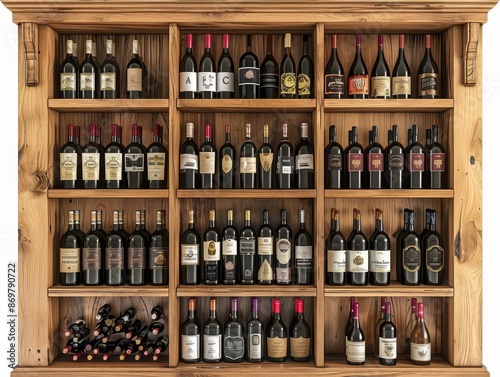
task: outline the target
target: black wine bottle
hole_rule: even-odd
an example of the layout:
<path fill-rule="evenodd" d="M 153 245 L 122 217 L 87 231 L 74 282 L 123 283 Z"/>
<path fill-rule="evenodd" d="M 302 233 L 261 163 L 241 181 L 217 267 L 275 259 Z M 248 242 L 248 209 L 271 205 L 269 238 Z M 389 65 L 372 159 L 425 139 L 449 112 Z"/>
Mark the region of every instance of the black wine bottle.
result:
<path fill-rule="evenodd" d="M 433 58 L 431 50 L 431 35 L 426 33 L 425 40 L 425 53 L 418 68 L 417 75 L 417 96 L 420 98 L 440 98 L 440 89 L 441 84 L 438 66 Z"/>
<path fill-rule="evenodd" d="M 309 285 L 313 283 L 313 240 L 311 235 L 305 227 L 305 210 L 300 210 L 299 217 L 299 229 L 296 234 L 294 240 L 294 266 L 295 284 L 302 285 Z"/>
<path fill-rule="evenodd" d="M 126 245 L 127 247 L 127 241 L 119 230 L 118 210 L 113 210 L 113 228 L 107 235 L 105 242 L 105 256 L 104 265 L 105 271 L 104 278 L 106 285 L 124 285 L 127 281 L 126 276 L 127 270 L 126 266 L 127 256 Z"/>
<path fill-rule="evenodd" d="M 398 141 L 398 126 L 393 124 L 391 132 L 392 141 L 389 143 L 384 152 L 384 158 L 386 178 L 387 188 L 394 189 L 402 189 L 403 187 L 404 157 L 404 148 L 402 144 Z"/>
<path fill-rule="evenodd" d="M 61 285 L 79 285 L 81 276 L 80 272 L 81 268 L 81 248 L 82 246 L 80 237 L 76 232 L 74 228 L 74 211 L 70 210 L 68 213 L 68 228 L 61 238 L 59 245 L 59 280 Z"/>
<path fill-rule="evenodd" d="M 280 66 L 280 98 L 295 98 L 297 90 L 297 80 L 295 62 L 291 52 L 291 33 L 286 33 L 284 37 L 284 54 Z"/>
<path fill-rule="evenodd" d="M 392 74 L 392 97 L 399 99 L 406 99 L 411 98 L 412 87 L 411 86 L 411 72 L 408 64 L 405 57 L 405 37 L 402 33 L 399 37 L 399 53 Z"/>
<path fill-rule="evenodd" d="M 358 209 L 354 208 L 353 213 L 353 229 L 347 240 L 346 262 L 347 280 L 347 284 L 359 286 L 363 286 L 368 284 L 369 251 L 368 252 L 369 245 L 368 241 L 361 230 L 361 215 Z"/>
<path fill-rule="evenodd" d="M 165 226 L 165 210 L 157 210 L 156 215 L 156 230 L 152 233 L 149 244 L 150 245 L 148 266 L 149 272 L 149 283 L 153 285 L 168 285 L 169 271 L 169 233 Z"/>
<path fill-rule="evenodd" d="M 185 52 L 180 62 L 179 75 L 180 73 L 179 82 L 179 98 L 196 98 L 198 94 L 197 77 L 197 64 L 192 50 L 193 46 L 193 34 L 185 34 L 185 41 L 186 47 Z"/>
<path fill-rule="evenodd" d="M 294 154 L 293 147 L 288 138 L 288 127 L 285 122 L 282 126 L 282 139 L 278 145 L 277 150 L 276 177 L 277 175 L 277 189 L 289 189 L 294 188 L 295 168 L 295 159 Z"/>
<path fill-rule="evenodd" d="M 124 166 L 127 182 L 127 187 L 130 189 L 139 189 L 145 187 L 146 167 L 146 150 L 144 146 L 140 141 L 142 138 L 142 134 L 141 130 L 137 124 L 132 124 L 132 137 L 130 142 L 125 149 L 124 154 Z"/>
<path fill-rule="evenodd" d="M 258 316 L 258 298 L 251 298 L 252 306 L 252 318 L 248 321 L 246 331 L 247 329 L 246 338 L 246 361 L 253 362 L 259 362 L 263 361 L 265 356 L 264 343 L 265 336 L 264 331 L 264 326 L 262 322 Z"/>
<path fill-rule="evenodd" d="M 258 188 L 265 189 L 270 189 L 274 188 L 275 166 L 274 155 L 272 146 L 269 142 L 269 126 L 266 124 L 263 129 L 263 141 L 262 145 L 258 148 Z"/>
<path fill-rule="evenodd" d="M 349 72 L 348 79 L 348 84 L 349 88 L 348 90 L 349 98 L 369 98 L 370 92 L 368 71 L 365 64 L 362 54 L 361 49 L 361 35 L 357 35 L 356 40 L 356 50 L 354 58 Z"/>
<path fill-rule="evenodd" d="M 347 363 L 351 365 L 364 365 L 366 356 L 365 343 L 365 337 L 360 325 L 359 316 L 359 306 L 358 302 L 353 302 L 353 319 L 352 328 L 347 336 L 346 345 L 346 355 Z"/>
<path fill-rule="evenodd" d="M 273 55 L 273 44 L 272 46 L 273 36 L 271 35 L 267 35 L 266 50 L 267 51 L 266 56 L 262 63 L 260 67 L 260 86 L 259 90 L 260 94 L 260 98 L 279 98 L 279 66 Z"/>
<path fill-rule="evenodd" d="M 103 256 L 104 252 L 104 245 L 105 241 L 97 230 L 97 210 L 91 210 L 91 224 L 90 229 L 85 236 L 85 237 L 82 247 L 82 259 L 81 263 L 82 273 L 82 281 L 84 285 L 101 285 L 103 282 L 103 264 L 104 260 Z"/>
<path fill-rule="evenodd" d="M 326 283 L 329 285 L 346 285 L 346 240 L 340 229 L 340 216 L 339 211 L 332 207 L 331 212 L 331 229 L 326 241 L 326 279 Z"/>
<path fill-rule="evenodd" d="M 251 125 L 247 123 L 245 128 L 246 132 L 245 140 L 242 144 L 240 150 L 239 168 L 240 174 L 240 189 L 251 189 L 256 188 L 257 164 L 257 156 L 255 144 L 251 141 Z"/>
<path fill-rule="evenodd" d="M 68 138 L 66 143 L 59 149 L 59 187 L 68 189 L 81 188 L 82 182 L 82 149 L 76 144 L 74 139 L 75 127 L 73 124 L 68 124 Z"/>
<path fill-rule="evenodd" d="M 311 329 L 304 317 L 304 301 L 301 299 L 297 299 L 297 316 L 290 326 L 290 357 L 292 361 L 301 362 L 306 362 L 310 360 Z"/>
<path fill-rule="evenodd" d="M 384 286 L 390 284 L 391 258 L 390 241 L 389 236 L 384 232 L 383 225 L 383 211 L 377 208 L 375 212 L 375 228 L 370 238 L 369 245 L 370 249 L 369 254 L 369 276 L 370 284 L 375 285 Z"/>
<path fill-rule="evenodd" d="M 99 90 L 100 86 L 99 81 L 99 68 L 98 66 L 92 57 L 92 40 L 86 40 L 85 48 L 86 52 L 86 55 L 79 68 L 79 76 L 80 80 L 79 91 L 79 98 L 92 99 L 99 98 Z"/>
<path fill-rule="evenodd" d="M 426 187 L 432 189 L 440 189 L 445 187 L 446 161 L 446 155 L 444 147 L 439 143 L 438 136 L 438 125 L 432 125 L 431 132 L 431 142 L 429 146 L 425 148 L 425 158 L 427 163 L 426 172 L 427 177 L 426 182 Z"/>
<path fill-rule="evenodd" d="M 315 179 L 314 168 L 314 148 L 308 137 L 308 129 L 309 127 L 307 123 L 301 123 L 301 138 L 295 150 L 295 177 L 296 187 L 299 189 L 313 189 L 315 186 L 314 177 Z"/>
<path fill-rule="evenodd" d="M 127 246 L 127 259 L 128 281 L 128 285 L 144 285 L 148 282 L 147 275 L 147 259 L 149 248 L 149 239 L 141 230 L 141 211 L 136 209 L 135 216 L 135 230 L 129 235 Z"/>
<path fill-rule="evenodd" d="M 231 308 L 230 315 L 224 326 L 223 356 L 223 360 L 226 362 L 235 363 L 243 362 L 245 357 L 245 330 L 244 325 L 238 314 L 238 302 L 237 298 L 231 298 Z"/>
<path fill-rule="evenodd" d="M 216 86 L 216 65 L 211 50 L 211 34 L 206 33 L 204 39 L 205 37 L 205 49 L 203 54 L 200 60 L 198 74 L 198 90 L 199 98 L 215 98 L 217 89 Z"/>
<path fill-rule="evenodd" d="M 332 35 L 332 45 L 330 57 L 325 67 L 325 98 L 344 98 L 345 91 L 344 72 L 343 67 L 340 60 L 338 56 L 337 47 L 337 35 Z"/>
<path fill-rule="evenodd" d="M 220 283 L 221 266 L 220 249 L 221 236 L 215 225 L 215 210 L 210 210 L 209 224 L 203 235 L 203 277 L 202 277 L 204 284 L 208 284 L 211 285 Z"/>
<path fill-rule="evenodd" d="M 315 79 L 314 74 L 314 64 L 312 59 L 309 54 L 309 37 L 306 33 L 303 36 L 303 52 L 298 64 L 297 71 L 297 98 L 314 98 L 314 83 Z"/>
<path fill-rule="evenodd" d="M 421 240 L 421 248 L 423 257 L 421 271 L 422 269 L 422 283 L 428 285 L 442 285 L 443 281 L 446 256 L 443 241 L 441 235 L 436 229 L 436 210 L 430 210 L 430 226 L 429 230 Z"/>
<path fill-rule="evenodd" d="M 204 325 L 203 338 L 203 362 L 216 363 L 222 361 L 223 354 L 222 350 L 223 340 L 222 342 L 223 329 L 217 317 L 217 302 L 215 298 L 211 298 L 209 304 L 209 317 Z"/>
<path fill-rule="evenodd" d="M 401 241 L 404 236 L 408 231 L 409 223 L 409 209 L 405 207 L 404 211 L 403 216 L 404 223 L 403 221 L 403 227 L 398 233 L 396 237 L 396 263 L 397 281 L 401 283 L 401 270 L 400 266 L 402 265 L 402 258 Z"/>
<path fill-rule="evenodd" d="M 147 188 L 154 189 L 166 189 L 168 185 L 168 172 L 167 168 L 168 164 L 168 150 L 163 144 L 163 127 L 158 124 L 153 124 L 153 142 L 146 148 L 147 174 Z"/>
<path fill-rule="evenodd" d="M 257 280 L 259 284 L 272 284 L 274 280 L 274 263 L 275 259 L 274 252 L 274 231 L 272 227 L 269 223 L 269 209 L 263 209 L 263 222 L 257 231 Z"/>
<path fill-rule="evenodd" d="M 412 143 L 407 147 L 405 151 L 405 155 L 406 169 L 408 173 L 408 181 L 407 188 L 414 189 L 420 189 L 424 188 L 425 159 L 425 150 L 422 144 L 418 140 L 418 125 L 413 124 L 412 127 Z"/>
<path fill-rule="evenodd" d="M 199 170 L 201 186 L 202 189 L 211 189 L 215 187 L 215 181 L 216 173 L 215 169 L 217 158 L 216 154 L 217 154 L 216 148 L 213 142 L 212 133 L 212 126 L 207 124 L 205 127 L 205 141 L 200 145 L 199 152 Z"/>
<path fill-rule="evenodd" d="M 125 179 L 123 179 L 125 175 L 124 172 L 124 166 L 123 161 L 125 148 L 119 141 L 119 126 L 116 124 L 112 124 L 111 129 L 111 141 L 105 148 L 105 172 L 106 188 L 113 189 L 117 189 L 124 188 Z"/>
<path fill-rule="evenodd" d="M 78 98 L 79 94 L 79 90 L 78 86 L 79 82 L 79 66 L 77 62 L 74 57 L 73 45 L 73 41 L 69 38 L 66 42 L 66 56 L 59 68 L 59 98 L 70 99 Z"/>
<path fill-rule="evenodd" d="M 408 229 L 398 241 L 400 243 L 399 247 L 401 255 L 399 258 L 401 263 L 396 267 L 400 270 L 401 284 L 406 285 L 419 285 L 421 281 L 421 267 L 422 269 L 420 242 L 419 238 L 414 228 L 414 210 L 408 210 Z"/>
<path fill-rule="evenodd" d="M 104 165 L 105 167 L 104 158 L 104 150 L 101 145 L 96 142 L 96 134 L 97 124 L 90 124 L 89 129 L 89 140 L 82 150 L 82 171 L 83 187 L 92 189 L 104 187 Z"/>
<path fill-rule="evenodd" d="M 391 76 L 389 68 L 387 63 L 385 59 L 383 47 L 383 36 L 379 34 L 378 39 L 378 52 L 377 57 L 373 66 L 371 76 L 371 98 L 381 98 L 386 99 L 391 98 Z"/>
<path fill-rule="evenodd" d="M 353 125 L 352 130 L 352 141 L 344 151 L 344 160 L 346 176 L 346 188 L 354 189 L 358 189 L 362 188 L 363 181 L 364 175 L 364 160 L 363 147 L 358 142 L 358 127 Z"/>
<path fill-rule="evenodd" d="M 194 124 L 189 122 L 186 125 L 186 140 L 181 144 L 179 153 L 179 189 L 192 189 L 199 188 L 199 155 L 198 148 L 194 141 Z"/>
<path fill-rule="evenodd" d="M 293 258 L 292 232 L 287 222 L 287 213 L 286 209 L 281 209 L 281 224 L 277 227 L 275 235 L 276 249 L 275 253 L 276 255 L 275 264 L 276 268 L 275 275 L 277 284 L 282 285 L 288 285 L 292 284 L 293 278 L 293 272 L 292 268 Z"/>
<path fill-rule="evenodd" d="M 281 318 L 281 307 L 279 299 L 275 299 L 273 303 L 272 316 L 267 326 L 266 335 L 266 346 L 267 360 L 274 362 L 282 362 L 286 361 L 288 353 L 287 346 L 287 340 L 288 336 L 287 329 Z"/>
<path fill-rule="evenodd" d="M 218 62 L 216 78 L 217 78 L 216 86 L 217 92 L 217 98 L 234 98 L 235 94 L 235 84 L 234 69 L 235 71 L 233 60 L 229 51 L 229 35 L 224 33 L 223 38 L 223 50 Z"/>
<path fill-rule="evenodd" d="M 245 210 L 245 218 L 244 227 L 240 231 L 239 243 L 240 267 L 241 274 L 240 279 L 240 284 L 255 284 L 255 256 L 257 248 L 256 245 L 256 236 L 254 228 L 251 225 L 251 210 Z"/>
<path fill-rule="evenodd" d="M 181 341 L 180 352 L 180 361 L 188 363 L 193 363 L 201 361 L 201 338 L 200 340 L 201 329 L 196 317 L 196 298 L 190 298 L 188 304 L 188 317 L 182 324 L 180 328 Z"/>
<path fill-rule="evenodd" d="M 219 151 L 219 187 L 221 189 L 231 189 L 236 188 L 236 166 L 235 168 L 236 160 L 236 151 L 231 141 L 231 127 L 228 123 L 225 126 L 225 143 L 221 147 Z"/>
<path fill-rule="evenodd" d="M 113 55 L 113 40 L 109 39 L 106 42 L 106 56 L 102 63 L 100 67 L 100 98 L 107 99 L 112 99 L 119 98 L 120 94 L 120 70 L 117 62 Z"/>
<path fill-rule="evenodd" d="M 259 97 L 260 72 L 259 61 L 257 55 L 252 52 L 252 39 L 251 35 L 247 35 L 246 52 L 242 54 L 239 60 L 239 71 L 238 75 L 239 91 L 239 98 L 248 99 L 254 99 Z"/>
<path fill-rule="evenodd" d="M 221 238 L 222 236 L 222 280 L 223 284 L 236 284 L 239 280 L 239 269 L 240 265 L 238 251 L 238 241 L 239 237 L 237 228 L 233 224 L 233 210 L 227 210 L 227 224 L 222 231 Z"/>
<path fill-rule="evenodd" d="M 199 254 L 201 238 L 200 237 L 194 226 L 194 211 L 189 209 L 188 216 L 188 228 L 182 233 L 180 241 L 181 262 L 180 271 L 180 284 L 192 285 L 193 284 L 200 284 L 200 265 Z"/>
<path fill-rule="evenodd" d="M 329 143 L 326 147 L 324 156 L 325 166 L 325 181 L 324 179 L 325 189 L 339 189 L 344 187 L 344 183 L 343 156 L 344 152 L 342 146 L 338 143 L 336 138 L 337 128 L 334 124 L 329 127 Z"/>
<path fill-rule="evenodd" d="M 380 326 L 378 330 L 379 355 L 379 361 L 381 365 L 392 366 L 396 365 L 397 361 L 397 335 L 396 328 L 391 318 L 391 306 L 390 302 L 386 302 L 385 307 L 385 320 Z"/>
<path fill-rule="evenodd" d="M 365 159 L 364 164 L 367 170 L 365 174 L 366 180 L 367 181 L 365 187 L 371 189 L 379 189 L 383 188 L 384 166 L 384 151 L 382 145 L 378 141 L 378 126 L 372 126 L 372 141 L 370 145 L 365 149 L 364 153 Z"/>
<path fill-rule="evenodd" d="M 147 98 L 147 72 L 146 67 L 144 63 L 139 54 L 139 41 L 134 38 L 132 45 L 132 55 L 127 65 L 126 74 L 127 72 L 126 84 L 127 94 L 127 98 L 133 99 L 140 98 Z"/>

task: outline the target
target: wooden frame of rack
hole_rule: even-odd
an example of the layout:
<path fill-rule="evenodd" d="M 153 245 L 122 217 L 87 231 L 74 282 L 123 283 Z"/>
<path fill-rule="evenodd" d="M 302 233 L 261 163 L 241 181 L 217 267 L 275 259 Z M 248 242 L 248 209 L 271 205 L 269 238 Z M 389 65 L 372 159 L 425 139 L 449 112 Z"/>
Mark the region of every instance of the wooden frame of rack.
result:
<path fill-rule="evenodd" d="M 416 0 L 388 1 L 274 1 L 261 0 L 195 1 L 170 0 L 62 1 L 2 0 L 19 26 L 19 364 L 12 376 L 65 376 L 78 370 L 78 376 L 90 376 L 99 373 L 113 376 L 174 375 L 246 375 L 250 373 L 339 376 L 388 373 L 398 375 L 489 376 L 482 364 L 482 197 L 481 130 L 482 124 L 481 27 L 497 0 L 435 0 L 424 3 Z M 226 209 L 221 201 L 234 198 L 240 211 L 249 203 L 259 210 L 273 198 L 276 203 L 269 208 L 276 209 L 287 199 L 294 210 L 306 202 L 315 242 L 315 286 L 293 286 L 278 290 L 276 286 L 249 286 L 184 287 L 179 285 L 178 241 L 185 222 L 180 221 L 187 206 L 198 203 L 200 214 L 206 208 L 201 201 Z M 303 114 L 313 126 L 316 176 L 314 190 L 231 190 L 178 190 L 178 156 L 185 120 L 195 116 L 196 122 L 208 119 L 217 124 L 233 117 L 240 123 L 243 113 L 261 122 L 274 111 L 296 121 Z M 347 214 L 356 204 L 365 212 L 380 204 L 393 209 L 385 227 L 395 232 L 401 222 L 398 213 L 404 205 L 437 206 L 441 217 L 442 233 L 448 248 L 446 284 L 441 287 L 406 287 L 393 282 L 389 287 L 329 287 L 324 284 L 324 243 L 329 227 L 329 208 L 336 204 Z M 313 35 L 315 71 L 315 100 L 178 100 L 178 65 L 182 52 L 182 35 L 186 32 L 282 34 L 286 31 Z M 170 275 L 168 287 L 64 287 L 57 284 L 56 252 L 65 212 L 75 202 L 86 210 L 95 205 L 110 207 L 119 203 L 129 210 L 145 201 L 149 210 L 159 206 L 167 209 L 170 238 Z M 289 315 L 293 296 L 305 297 L 314 330 L 312 361 L 308 363 L 262 364 L 179 364 L 179 327 L 186 310 L 186 299 L 196 295 L 203 302 L 213 295 L 227 301 L 229 297 L 283 297 Z M 323 182 L 323 153 L 328 125 L 338 116 L 346 127 L 357 121 L 382 121 L 379 115 L 387 114 L 407 123 L 415 112 L 417 121 L 443 123 L 447 139 L 448 188 L 440 190 L 325 190 Z M 72 117 L 87 121 L 87 113 L 96 118 L 100 114 L 114 114 L 123 121 L 161 119 L 165 125 L 169 150 L 169 188 L 165 190 L 63 190 L 53 188 L 55 153 L 62 139 L 62 126 Z M 335 33 L 351 35 L 359 33 L 368 35 L 434 32 L 441 36 L 439 53 L 443 70 L 443 100 L 331 100 L 323 98 L 323 73 L 329 50 L 328 35 Z M 55 98 L 54 76 L 60 57 L 60 37 L 66 34 L 90 34 L 162 34 L 161 46 L 167 47 L 168 77 L 161 87 L 163 98 L 136 100 L 63 100 Z M 145 309 L 160 301 L 168 306 L 169 355 L 162 362 L 72 362 L 60 356 L 60 335 L 67 313 L 74 307 L 88 315 L 98 302 L 140 299 Z M 403 311 L 409 297 L 416 296 L 429 301 L 427 315 L 438 353 L 428 368 L 416 367 L 403 357 L 396 367 L 381 367 L 372 358 L 362 367 L 348 366 L 339 355 L 336 341 L 346 317 L 345 306 L 350 296 L 360 297 L 362 316 L 375 318 L 376 296 L 391 296 L 397 310 Z M 261 307 L 269 311 L 267 300 Z M 400 329 L 405 318 L 397 320 Z M 364 322 L 371 331 L 369 318 Z"/>

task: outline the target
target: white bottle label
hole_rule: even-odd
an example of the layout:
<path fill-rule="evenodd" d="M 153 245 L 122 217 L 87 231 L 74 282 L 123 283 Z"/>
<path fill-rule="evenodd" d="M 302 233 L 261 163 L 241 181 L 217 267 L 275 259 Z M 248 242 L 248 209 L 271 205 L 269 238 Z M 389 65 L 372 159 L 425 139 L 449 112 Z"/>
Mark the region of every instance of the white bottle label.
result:
<path fill-rule="evenodd" d="M 217 360 L 221 359 L 222 355 L 222 335 L 204 335 L 203 338 L 204 342 L 203 346 L 204 352 L 204 359 L 209 360 Z"/>
<path fill-rule="evenodd" d="M 256 157 L 241 157 L 240 160 L 240 173 L 256 173 Z"/>
<path fill-rule="evenodd" d="M 369 271 L 374 272 L 383 273 L 390 272 L 391 260 L 391 250 L 370 250 L 369 255 Z"/>
<path fill-rule="evenodd" d="M 354 362 L 365 362 L 365 341 L 359 342 L 355 342 L 347 340 L 346 343 L 346 353 L 347 361 Z"/>
<path fill-rule="evenodd" d="M 165 179 L 165 153 L 155 152 L 147 153 L 147 164 L 148 180 L 156 180 L 160 181 Z"/>
<path fill-rule="evenodd" d="M 216 92 L 216 73 L 214 72 L 199 72 L 198 75 L 198 91 L 201 92 Z"/>
<path fill-rule="evenodd" d="M 410 345 L 410 358 L 411 360 L 420 361 L 430 361 L 431 359 L 431 345 L 430 343 L 426 344 L 418 344 L 411 342 Z"/>
<path fill-rule="evenodd" d="M 217 92 L 234 92 L 234 73 L 232 72 L 218 72 L 217 75 Z"/>
<path fill-rule="evenodd" d="M 180 92 L 197 92 L 197 73 L 195 72 L 180 72 Z"/>
<path fill-rule="evenodd" d="M 198 248 L 199 248 L 197 244 L 195 245 L 187 244 L 189 245 L 181 245 L 181 265 L 198 265 L 199 263 L 199 252 Z"/>
<path fill-rule="evenodd" d="M 95 74 L 93 73 L 80 73 L 80 91 L 89 90 L 95 90 Z"/>
<path fill-rule="evenodd" d="M 335 273 L 342 273 L 346 272 L 346 250 L 327 250 L 327 264 L 328 272 Z"/>
<path fill-rule="evenodd" d="M 307 169 L 314 169 L 314 158 L 313 154 L 301 154 L 296 156 L 295 161 L 295 168 L 296 170 Z"/>
<path fill-rule="evenodd" d="M 273 237 L 258 237 L 257 244 L 258 242 L 258 255 L 273 255 L 273 246 L 274 242 L 273 241 Z"/>
<path fill-rule="evenodd" d="M 291 244 L 289 240 L 285 239 L 279 239 L 276 243 L 276 256 L 280 264 L 287 264 L 289 261 L 291 257 Z"/>
<path fill-rule="evenodd" d="M 248 346 L 248 354 L 250 359 L 258 359 L 262 358 L 262 347 L 261 343 L 262 341 L 261 334 L 257 333 L 254 333 L 249 335 Z"/>
<path fill-rule="evenodd" d="M 353 250 L 347 250 L 346 256 L 346 260 L 347 264 L 346 268 L 348 272 L 368 272 L 368 257 L 369 255 L 368 250 L 357 251 Z"/>
<path fill-rule="evenodd" d="M 198 157 L 197 155 L 189 154 L 181 154 L 180 157 L 180 170 L 192 169 L 193 170 L 198 170 Z"/>
<path fill-rule="evenodd" d="M 77 180 L 77 153 L 60 153 L 60 180 L 63 181 L 67 180 L 72 181 Z"/>
<path fill-rule="evenodd" d="M 295 246 L 295 258 L 298 259 L 312 259 L 312 246 Z"/>
<path fill-rule="evenodd" d="M 220 242 L 216 242 L 211 240 L 212 241 L 204 241 L 203 245 L 204 249 L 204 260 L 207 261 L 216 261 L 220 260 Z"/>
<path fill-rule="evenodd" d="M 215 152 L 199 152 L 199 169 L 200 174 L 215 174 Z"/>
<path fill-rule="evenodd" d="M 105 153 L 105 180 L 122 180 L 122 153 Z"/>
<path fill-rule="evenodd" d="M 200 334 L 196 335 L 181 335 L 181 355 L 182 359 L 189 360 L 194 360 L 200 358 Z"/>
<path fill-rule="evenodd" d="M 108 90 L 116 90 L 116 73 L 112 72 L 103 72 L 102 74 L 101 72 L 100 85 L 100 89 L 101 91 Z"/>
<path fill-rule="evenodd" d="M 72 91 L 76 90 L 76 73 L 61 73 L 60 76 L 60 90 L 63 91 Z"/>
<path fill-rule="evenodd" d="M 227 239 L 222 242 L 222 254 L 225 255 L 237 255 L 237 246 L 238 248 L 237 242 L 238 244 L 237 240 L 231 239 Z"/>
<path fill-rule="evenodd" d="M 99 165 L 100 153 L 82 153 L 82 172 L 83 180 L 99 180 L 99 171 L 100 167 Z"/>
<path fill-rule="evenodd" d="M 397 358 L 397 338 L 385 338 L 379 337 L 379 358 L 393 360 Z"/>

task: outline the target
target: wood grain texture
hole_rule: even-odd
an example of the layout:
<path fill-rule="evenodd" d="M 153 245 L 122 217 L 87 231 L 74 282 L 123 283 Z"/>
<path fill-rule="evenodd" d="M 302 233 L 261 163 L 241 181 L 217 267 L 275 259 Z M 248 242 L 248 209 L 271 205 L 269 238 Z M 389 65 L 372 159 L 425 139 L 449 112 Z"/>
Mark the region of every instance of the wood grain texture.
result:
<path fill-rule="evenodd" d="M 60 99 L 56 98 L 48 100 L 48 107 L 59 112 L 167 112 L 169 105 L 169 101 L 165 99 L 82 99 Z"/>
<path fill-rule="evenodd" d="M 109 288 L 109 286 L 69 286 L 56 285 L 48 288 L 48 296 L 51 297 L 108 297 L 168 297 L 168 287 L 164 286 L 152 286 L 148 285 L 144 286 L 122 286 Z"/>

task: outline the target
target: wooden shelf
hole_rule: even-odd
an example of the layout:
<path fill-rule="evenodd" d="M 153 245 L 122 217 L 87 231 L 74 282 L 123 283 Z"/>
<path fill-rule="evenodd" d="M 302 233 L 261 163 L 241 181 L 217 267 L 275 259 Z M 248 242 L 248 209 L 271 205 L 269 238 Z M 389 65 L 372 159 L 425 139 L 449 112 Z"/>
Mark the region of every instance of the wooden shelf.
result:
<path fill-rule="evenodd" d="M 448 199 L 452 199 L 454 196 L 454 189 L 432 189 L 434 190 L 426 189 L 327 189 L 325 192 L 325 198 L 400 198 L 427 198 Z"/>
<path fill-rule="evenodd" d="M 294 112 L 310 112 L 316 109 L 316 99 L 177 99 L 177 108 L 184 112 L 272 112 L 280 112 L 285 109 L 287 113 Z"/>
<path fill-rule="evenodd" d="M 277 198 L 316 198 L 316 190 L 297 190 L 293 189 L 289 190 L 282 190 L 274 189 L 276 190 L 256 189 L 234 189 L 220 190 L 216 189 L 210 190 L 205 190 L 197 189 L 193 190 L 179 189 L 177 192 L 177 198 L 252 198 L 257 199 L 264 198 L 268 199 Z"/>
<path fill-rule="evenodd" d="M 426 285 L 412 286 L 403 285 L 396 281 L 391 281 L 390 286 L 375 286 L 371 285 L 363 286 L 350 286 L 348 285 L 335 287 L 327 285 L 325 287 L 325 297 L 379 297 L 383 296 L 400 297 L 418 296 L 419 297 L 453 297 L 454 293 L 454 288 L 447 286 L 430 286 Z"/>
<path fill-rule="evenodd" d="M 177 297 L 226 297 L 230 296 L 235 297 L 249 297 L 253 296 L 258 297 L 289 297 L 293 296 L 308 297 L 315 297 L 317 293 L 316 287 L 312 286 L 304 286 L 292 285 L 288 286 L 270 285 L 224 285 L 210 286 L 206 285 L 186 286 L 181 285 L 177 289 Z"/>
<path fill-rule="evenodd" d="M 169 103 L 168 99 L 48 99 L 48 108 L 62 112 L 145 112 L 168 112 Z"/>
<path fill-rule="evenodd" d="M 341 112 L 373 113 L 382 112 L 386 113 L 397 112 L 441 112 L 447 110 L 452 109 L 454 104 L 453 99 L 325 99 L 325 112 Z"/>
<path fill-rule="evenodd" d="M 48 189 L 48 198 L 53 199 L 74 199 L 103 198 L 126 199 L 145 198 L 143 199 L 160 198 L 169 198 L 169 189 Z"/>
<path fill-rule="evenodd" d="M 166 286 L 153 286 L 149 285 L 141 286 L 109 286 L 105 285 L 99 286 L 86 286 L 82 285 L 76 286 L 68 286 L 57 285 L 48 288 L 48 296 L 51 297 L 129 297 L 167 297 L 169 294 L 169 288 Z"/>

